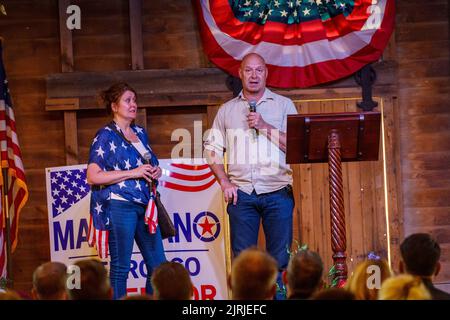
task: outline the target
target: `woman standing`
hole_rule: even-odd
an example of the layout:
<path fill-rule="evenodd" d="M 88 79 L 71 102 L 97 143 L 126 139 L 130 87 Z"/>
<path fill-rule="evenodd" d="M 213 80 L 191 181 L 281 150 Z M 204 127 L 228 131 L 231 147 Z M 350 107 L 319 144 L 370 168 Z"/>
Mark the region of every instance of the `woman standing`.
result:
<path fill-rule="evenodd" d="M 134 124 L 137 113 L 136 91 L 125 83 L 117 83 L 102 93 L 102 98 L 109 113 L 113 114 L 113 120 L 98 131 L 91 146 L 87 171 L 87 180 L 92 188 L 90 209 L 91 215 L 91 221 L 89 231 L 89 242 L 92 246 L 95 242 L 100 255 L 106 257 L 108 250 L 111 258 L 110 267 L 110 279 L 114 294 L 114 299 L 118 299 L 126 295 L 126 285 L 129 272 L 134 239 L 139 247 L 147 268 L 146 292 L 152 295 L 151 276 L 153 269 L 166 260 L 159 228 L 151 223 L 151 219 L 146 212 L 147 205 L 152 203 L 152 187 L 156 184 L 162 173 L 158 160 L 149 145 L 147 135 L 144 129 Z"/>

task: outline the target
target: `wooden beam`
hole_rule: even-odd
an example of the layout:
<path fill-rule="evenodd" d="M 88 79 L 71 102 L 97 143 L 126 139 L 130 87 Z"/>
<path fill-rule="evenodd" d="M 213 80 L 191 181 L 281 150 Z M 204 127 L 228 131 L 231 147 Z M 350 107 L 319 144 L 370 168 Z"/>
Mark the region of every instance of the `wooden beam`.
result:
<path fill-rule="evenodd" d="M 78 158 L 79 153 L 78 151 L 77 122 L 77 118 L 76 111 L 64 111 L 64 121 L 65 139 L 66 161 L 66 165 L 74 165 L 79 163 Z"/>
<path fill-rule="evenodd" d="M 106 89 L 114 82 L 123 81 L 128 83 L 140 94 L 159 94 L 182 93 L 215 92 L 227 92 L 226 82 L 227 74 L 215 68 L 201 68 L 199 69 L 167 70 L 160 69 L 151 70 L 117 71 L 107 72 L 81 72 L 50 74 L 47 78 L 47 98 L 54 98 L 85 97 L 92 97 L 97 96 L 100 91 Z"/>
<path fill-rule="evenodd" d="M 61 70 L 65 73 L 70 73 L 74 71 L 73 43 L 72 38 L 72 31 L 68 29 L 66 24 L 67 14 L 67 7 L 71 4 L 71 0 L 59 0 L 58 4 L 59 8 L 60 45 L 61 55 Z M 77 118 L 76 111 L 64 111 L 64 118 L 65 142 L 65 148 L 66 164 L 71 165 L 78 164 L 78 150 L 77 127 Z M 73 110 L 79 109 L 79 100 L 76 96 L 70 98 L 56 99 L 48 101 L 48 105 L 55 110 L 62 110 L 66 109 Z"/>
<path fill-rule="evenodd" d="M 71 98 L 79 98 L 78 109 L 104 109 L 98 103 L 98 93 L 118 81 L 125 81 L 135 88 L 138 94 L 139 107 L 184 106 L 219 105 L 232 98 L 231 92 L 226 85 L 227 74 L 216 68 L 198 68 L 200 69 L 166 70 L 146 70 L 99 72 L 77 72 L 62 74 L 52 74 L 47 77 L 47 110 L 56 110 L 51 104 L 58 104 L 52 99 Z M 316 99 L 325 96 L 332 98 L 353 97 L 361 94 L 360 89 L 356 84 L 352 76 L 340 81 L 307 89 L 273 90 L 294 99 Z M 375 64 L 375 69 L 377 73 L 377 81 L 373 89 L 375 95 L 382 95 L 395 92 L 396 88 L 396 82 L 395 75 L 397 66 L 395 62 L 386 61 Z"/>
<path fill-rule="evenodd" d="M 62 72 L 72 72 L 74 69 L 73 47 L 72 38 L 72 31 L 67 28 L 66 24 L 67 14 L 66 12 L 67 8 L 70 4 L 71 0 L 59 0 L 58 4 L 59 6 L 59 17 L 60 39 L 61 63 Z"/>
<path fill-rule="evenodd" d="M 199 94 L 157 94 L 153 95 L 149 94 L 142 94 L 138 93 L 138 105 L 140 108 L 165 107 L 193 106 L 201 106 L 218 104 L 219 105 L 232 98 L 232 92 L 215 92 L 217 93 Z M 97 98 L 93 97 L 83 97 L 79 98 L 46 98 L 46 111 L 79 110 L 106 109 L 103 105 L 99 103 Z M 76 103 L 70 103 L 70 101 L 76 101 Z"/>
<path fill-rule="evenodd" d="M 52 99 L 46 99 L 46 110 L 49 111 L 58 111 L 71 110 L 75 110 L 80 109 L 79 102 L 79 98 L 56 98 Z"/>
<path fill-rule="evenodd" d="M 147 70 L 100 72 L 76 72 L 65 74 L 52 74 L 47 76 L 47 97 L 54 98 L 92 96 L 109 86 L 112 82 L 123 81 L 128 83 L 132 86 L 140 93 L 158 94 L 179 93 L 229 92 L 229 90 L 226 85 L 227 74 L 216 68 L 200 68 L 196 69 L 163 69 Z M 395 73 L 397 66 L 395 62 L 389 61 L 385 61 L 374 65 L 377 75 L 377 81 L 374 86 L 396 85 Z M 282 91 L 298 91 L 322 89 L 327 89 L 350 88 L 357 87 L 357 86 L 352 76 L 339 81 L 306 89 L 284 90 Z"/>
<path fill-rule="evenodd" d="M 129 0 L 129 8 L 130 30 L 131 47 L 132 67 L 133 70 L 144 70 L 143 42 L 142 31 L 142 0 Z"/>

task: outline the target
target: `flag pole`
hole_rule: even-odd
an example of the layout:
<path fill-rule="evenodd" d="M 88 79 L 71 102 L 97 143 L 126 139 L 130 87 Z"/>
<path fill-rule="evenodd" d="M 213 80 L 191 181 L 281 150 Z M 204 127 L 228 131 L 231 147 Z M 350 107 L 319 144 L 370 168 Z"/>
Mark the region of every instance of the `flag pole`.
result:
<path fill-rule="evenodd" d="M 2 168 L 2 180 L 3 178 L 2 185 L 2 205 L 5 215 L 5 237 L 4 237 L 6 244 L 6 253 L 7 273 L 6 286 L 12 288 L 13 283 L 12 278 L 12 268 L 11 253 L 10 220 L 9 210 L 8 195 L 8 168 Z"/>

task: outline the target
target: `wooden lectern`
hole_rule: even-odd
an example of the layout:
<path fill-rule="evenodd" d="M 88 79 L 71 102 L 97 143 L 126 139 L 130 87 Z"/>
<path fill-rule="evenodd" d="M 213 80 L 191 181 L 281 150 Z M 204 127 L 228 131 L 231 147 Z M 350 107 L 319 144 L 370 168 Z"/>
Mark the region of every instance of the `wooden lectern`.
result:
<path fill-rule="evenodd" d="M 328 162 L 329 171 L 331 229 L 331 242 L 333 254 L 333 261 L 336 272 L 338 283 L 347 279 L 346 251 L 346 234 L 341 161 L 378 161 L 381 116 L 380 112 L 350 113 L 289 115 L 287 119 L 287 149 L 286 156 L 287 163 L 293 164 L 298 163 L 319 163 Z"/>

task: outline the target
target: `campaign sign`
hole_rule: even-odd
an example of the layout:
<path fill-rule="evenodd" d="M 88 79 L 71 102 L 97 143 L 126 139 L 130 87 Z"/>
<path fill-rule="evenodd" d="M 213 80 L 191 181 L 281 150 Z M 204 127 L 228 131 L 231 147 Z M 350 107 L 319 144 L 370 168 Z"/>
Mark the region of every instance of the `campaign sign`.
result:
<path fill-rule="evenodd" d="M 177 236 L 163 240 L 166 256 L 169 261 L 175 261 L 183 264 L 190 274 L 194 287 L 194 298 L 200 300 L 222 300 L 227 299 L 224 226 L 224 208 L 221 189 L 209 167 L 203 159 L 179 160 L 163 159 L 159 161 L 163 172 L 158 188 L 163 202 L 177 230 Z M 96 248 L 89 247 L 87 241 L 89 218 L 90 189 L 86 179 L 86 165 L 81 165 L 46 168 L 46 176 L 51 260 L 71 265 L 78 259 L 98 257 Z M 147 271 L 142 257 L 135 242 L 127 285 L 128 294 L 145 293 L 145 279 Z M 108 269 L 109 257 L 103 261 Z"/>

